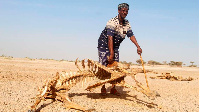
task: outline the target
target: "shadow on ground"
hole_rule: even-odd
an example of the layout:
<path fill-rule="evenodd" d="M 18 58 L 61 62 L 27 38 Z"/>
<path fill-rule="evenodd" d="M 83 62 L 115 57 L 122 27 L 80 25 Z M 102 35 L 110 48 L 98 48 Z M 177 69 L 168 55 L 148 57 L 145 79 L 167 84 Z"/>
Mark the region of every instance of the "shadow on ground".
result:
<path fill-rule="evenodd" d="M 85 96 L 85 94 L 88 98 L 95 99 L 103 99 L 112 98 L 116 98 L 125 100 L 134 102 L 138 104 L 141 104 L 148 107 L 149 108 L 154 108 L 158 106 L 158 105 L 152 102 L 148 102 L 137 98 L 137 95 L 132 96 L 126 93 L 129 93 L 127 92 L 123 92 L 119 95 L 121 96 L 114 95 L 109 93 L 108 92 L 106 96 L 103 96 L 99 93 L 69 93 L 69 97 L 71 97 L 71 98 L 75 96 Z"/>

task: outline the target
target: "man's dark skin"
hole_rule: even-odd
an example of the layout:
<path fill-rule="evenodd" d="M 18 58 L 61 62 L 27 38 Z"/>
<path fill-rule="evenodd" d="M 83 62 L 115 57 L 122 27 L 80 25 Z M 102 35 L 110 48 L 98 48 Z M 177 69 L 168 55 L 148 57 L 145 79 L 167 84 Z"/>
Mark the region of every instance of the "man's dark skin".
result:
<path fill-rule="evenodd" d="M 113 37 L 112 36 L 108 36 L 108 45 L 110 53 L 110 55 L 108 61 L 110 63 L 114 62 L 113 61 L 114 56 L 113 43 Z M 126 8 L 122 8 L 118 10 L 118 15 L 120 23 L 118 24 L 122 25 L 124 20 L 128 13 L 128 9 Z M 142 50 L 138 44 L 136 39 L 134 35 L 130 37 L 130 40 L 136 45 L 137 49 L 137 52 L 140 56 L 142 52 Z"/>

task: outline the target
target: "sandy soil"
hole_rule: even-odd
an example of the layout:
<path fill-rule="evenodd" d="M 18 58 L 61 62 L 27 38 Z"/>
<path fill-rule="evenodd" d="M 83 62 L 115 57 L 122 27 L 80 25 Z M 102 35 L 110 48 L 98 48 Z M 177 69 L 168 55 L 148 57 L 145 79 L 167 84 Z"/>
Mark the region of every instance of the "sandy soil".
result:
<path fill-rule="evenodd" d="M 149 85 L 150 89 L 156 91 L 161 95 L 154 100 L 149 99 L 141 93 L 134 91 L 130 89 L 124 88 L 118 86 L 117 89 L 121 92 L 121 96 L 117 96 L 109 94 L 105 97 L 99 95 L 100 91 L 100 87 L 91 92 L 84 90 L 87 84 L 83 87 L 81 89 L 79 83 L 68 92 L 73 102 L 88 108 L 94 108 L 97 110 L 94 112 L 133 112 L 137 111 L 144 112 L 157 112 L 161 111 L 172 112 L 199 112 L 199 69 L 197 68 L 182 67 L 182 68 L 177 67 L 161 66 L 145 66 L 145 70 L 153 70 L 153 73 L 147 73 Z M 38 91 L 38 87 L 41 87 L 44 82 L 44 80 L 53 77 L 57 72 L 66 71 L 75 71 L 77 70 L 73 62 L 62 61 L 48 60 L 43 60 L 23 58 L 16 58 L 0 57 L 0 112 L 27 112 L 30 107 L 34 102 L 33 98 L 37 95 Z M 43 112 L 74 112 L 79 110 L 71 109 L 67 110 L 63 107 L 61 102 L 53 102 L 50 100 L 42 102 L 38 105 L 37 110 Z M 172 81 L 164 79 L 152 79 L 148 77 L 152 76 L 156 76 L 168 72 L 175 76 L 189 77 L 189 76 L 195 79 L 192 81 Z M 145 85 L 145 79 L 143 73 L 139 73 L 136 77 L 139 81 Z M 130 84 L 134 84 L 134 81 L 130 77 L 126 77 L 124 80 Z M 110 84 L 106 84 L 107 90 L 108 92 L 110 89 Z M 130 66 L 133 68 L 143 68 L 140 66 Z"/>

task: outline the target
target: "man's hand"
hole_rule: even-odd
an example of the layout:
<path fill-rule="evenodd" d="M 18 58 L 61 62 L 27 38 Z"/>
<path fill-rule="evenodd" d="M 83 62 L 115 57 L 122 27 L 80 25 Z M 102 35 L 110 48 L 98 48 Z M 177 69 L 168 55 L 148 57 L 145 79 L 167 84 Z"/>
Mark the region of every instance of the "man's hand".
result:
<path fill-rule="evenodd" d="M 139 55 L 143 54 L 142 53 L 142 50 L 139 46 L 137 49 L 138 56 Z"/>

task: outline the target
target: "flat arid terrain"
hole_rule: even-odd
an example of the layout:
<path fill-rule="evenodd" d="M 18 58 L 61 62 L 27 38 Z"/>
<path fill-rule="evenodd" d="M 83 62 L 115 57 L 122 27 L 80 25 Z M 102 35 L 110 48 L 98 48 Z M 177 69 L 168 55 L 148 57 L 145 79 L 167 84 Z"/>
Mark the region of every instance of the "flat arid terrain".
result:
<path fill-rule="evenodd" d="M 132 89 L 119 86 L 115 87 L 120 91 L 120 96 L 113 95 L 108 93 L 105 97 L 100 95 L 101 87 L 97 87 L 92 93 L 84 89 L 91 83 L 88 80 L 83 86 L 79 83 L 75 86 L 68 92 L 70 97 L 73 102 L 78 104 L 84 107 L 91 108 L 95 108 L 94 112 L 199 112 L 199 68 L 195 67 L 172 67 L 165 65 L 160 65 L 158 66 L 145 66 L 147 73 L 147 77 L 150 90 L 156 91 L 160 95 L 153 100 L 149 98 L 140 92 L 135 91 Z M 38 88 L 42 87 L 46 79 L 53 78 L 56 74 L 56 72 L 60 72 L 64 71 L 67 72 L 71 71 L 74 72 L 78 70 L 73 62 L 63 61 L 49 60 L 22 58 L 0 57 L 0 112 L 27 112 L 30 108 L 35 102 L 34 98 L 38 93 Z M 60 101 L 53 101 L 49 99 L 41 102 L 37 107 L 37 111 L 44 112 L 77 112 L 81 110 L 70 109 L 66 109 Z M 154 78 L 156 77 L 169 72 L 171 76 L 182 77 L 183 79 L 190 78 L 194 79 L 190 81 L 173 80 Z M 146 82 L 144 73 L 136 73 L 136 79 L 146 87 Z M 135 84 L 133 79 L 129 76 L 125 77 L 125 81 L 131 85 Z M 142 68 L 142 66 L 132 65 L 131 68 L 132 69 Z M 108 91 L 110 92 L 111 84 L 107 83 L 106 86 Z"/>

